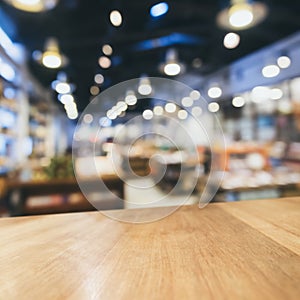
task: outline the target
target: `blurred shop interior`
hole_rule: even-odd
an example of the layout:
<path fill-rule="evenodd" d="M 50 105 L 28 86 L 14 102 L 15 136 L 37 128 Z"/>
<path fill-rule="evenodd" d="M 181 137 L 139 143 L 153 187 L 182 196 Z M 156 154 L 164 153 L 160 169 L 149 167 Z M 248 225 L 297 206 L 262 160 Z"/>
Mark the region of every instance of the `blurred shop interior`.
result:
<path fill-rule="evenodd" d="M 85 211 L 97 209 L 118 209 L 182 204 L 183 198 L 189 196 L 183 204 L 193 204 L 198 202 L 206 186 L 210 172 L 215 163 L 225 171 L 212 201 L 236 201 L 283 197 L 300 195 L 300 2 L 292 0 L 184 0 L 153 1 L 63 0 L 0 0 L 0 213 L 1 217 Z M 189 88 L 176 90 L 164 80 L 158 89 L 153 77 L 176 80 Z M 133 79 L 120 95 L 108 92 L 113 85 Z M 99 189 L 99 177 L 108 189 Z M 222 131 L 222 143 L 214 138 Z M 89 157 L 93 148 L 92 166 Z M 75 177 L 81 177 L 79 186 Z"/>

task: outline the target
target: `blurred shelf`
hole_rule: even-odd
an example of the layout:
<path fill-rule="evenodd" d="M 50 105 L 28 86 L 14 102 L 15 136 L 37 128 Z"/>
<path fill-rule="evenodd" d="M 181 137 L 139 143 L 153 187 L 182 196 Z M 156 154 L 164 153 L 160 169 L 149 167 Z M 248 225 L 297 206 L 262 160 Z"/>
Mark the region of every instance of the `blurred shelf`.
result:
<path fill-rule="evenodd" d="M 6 202 L 9 203 L 10 213 L 15 216 L 33 214 L 73 212 L 74 211 L 90 210 L 94 209 L 84 197 L 81 193 L 81 190 L 76 179 L 74 178 L 67 178 L 65 179 L 39 180 L 26 181 L 14 180 L 9 180 L 7 183 L 7 187 Z M 95 203 L 101 207 L 101 209 L 108 209 L 123 208 L 123 201 L 119 199 L 124 199 L 124 183 L 117 175 L 102 175 L 101 180 L 110 191 L 115 195 L 115 199 L 102 192 L 103 196 L 98 196 Z M 38 205 L 35 207 L 27 207 L 27 201 L 30 197 L 39 196 L 56 195 L 58 194 L 67 201 L 60 201 L 60 203 L 52 203 L 44 205 Z M 99 187 L 99 177 L 95 178 L 87 178 L 79 182 L 84 185 L 85 189 L 92 193 L 100 194 L 101 190 L 101 184 Z M 80 193 L 83 201 L 76 203 L 69 202 L 68 199 L 73 193 Z M 17 195 L 17 201 L 12 201 L 13 195 Z"/>

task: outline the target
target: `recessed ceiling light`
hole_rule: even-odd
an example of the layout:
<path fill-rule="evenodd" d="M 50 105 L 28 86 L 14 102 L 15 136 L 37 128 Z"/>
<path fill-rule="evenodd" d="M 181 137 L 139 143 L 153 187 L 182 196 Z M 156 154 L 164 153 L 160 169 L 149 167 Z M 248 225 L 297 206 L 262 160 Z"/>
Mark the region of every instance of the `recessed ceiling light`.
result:
<path fill-rule="evenodd" d="M 245 105 L 245 100 L 244 98 L 240 96 L 237 96 L 233 98 L 232 101 L 232 105 L 235 107 L 241 107 Z"/>
<path fill-rule="evenodd" d="M 79 118 L 78 117 L 78 112 L 76 111 L 72 112 L 68 113 L 67 111 L 67 117 L 72 120 Z"/>
<path fill-rule="evenodd" d="M 106 117 L 101 117 L 99 120 L 99 125 L 102 127 L 107 127 L 111 126 L 112 123 L 111 120 Z"/>
<path fill-rule="evenodd" d="M 239 45 L 240 41 L 240 36 L 238 34 L 231 32 L 227 34 L 226 34 L 223 41 L 224 46 L 228 49 L 233 49 L 237 47 Z"/>
<path fill-rule="evenodd" d="M 162 106 L 155 106 L 153 110 L 153 111 L 156 116 L 160 116 L 163 115 L 164 110 Z"/>
<path fill-rule="evenodd" d="M 83 118 L 83 122 L 87 124 L 91 124 L 93 121 L 93 116 L 90 114 L 85 114 Z"/>
<path fill-rule="evenodd" d="M 209 102 L 208 109 L 209 111 L 215 113 L 215 112 L 219 111 L 220 106 L 219 105 L 217 102 L 211 102 L 210 104 Z"/>
<path fill-rule="evenodd" d="M 181 68 L 179 64 L 177 63 L 168 63 L 164 66 L 164 70 L 165 74 L 171 76 L 175 76 L 179 74 L 181 70 Z"/>
<path fill-rule="evenodd" d="M 266 66 L 262 69 L 262 73 L 264 77 L 269 78 L 276 77 L 280 72 L 280 68 L 276 65 L 272 65 L 274 64 Z"/>
<path fill-rule="evenodd" d="M 91 86 L 90 90 L 90 94 L 94 96 L 98 95 L 100 91 L 99 87 L 97 86 Z"/>
<path fill-rule="evenodd" d="M 208 91 L 208 96 L 211 98 L 218 98 L 222 95 L 222 91 L 220 87 L 216 86 L 211 87 Z"/>
<path fill-rule="evenodd" d="M 61 96 L 61 93 L 58 97 L 59 101 L 63 104 L 65 105 L 66 104 L 74 102 L 74 97 L 70 94 L 62 94 Z"/>
<path fill-rule="evenodd" d="M 115 109 L 113 108 L 109 110 L 108 110 L 106 114 L 107 117 L 111 120 L 113 120 L 117 118 L 118 116 L 118 114 L 117 114 Z"/>
<path fill-rule="evenodd" d="M 174 113 L 176 110 L 176 105 L 173 103 L 167 103 L 165 106 L 165 108 L 166 112 L 170 113 Z"/>
<path fill-rule="evenodd" d="M 68 114 L 69 111 L 69 113 L 77 111 L 77 106 L 75 102 L 70 103 L 66 104 L 65 103 L 64 107 Z"/>
<path fill-rule="evenodd" d="M 182 120 L 183 120 L 187 119 L 188 115 L 187 111 L 183 110 L 179 110 L 177 116 L 178 114 L 178 118 Z"/>
<path fill-rule="evenodd" d="M 201 95 L 199 91 L 197 90 L 193 90 L 190 94 L 190 98 L 195 101 L 199 99 L 200 99 Z"/>
<path fill-rule="evenodd" d="M 69 94 L 71 92 L 71 88 L 70 84 L 69 84 L 65 82 L 60 82 L 56 84 L 55 89 L 57 93 L 62 94 Z"/>
<path fill-rule="evenodd" d="M 140 81 L 138 89 L 138 92 L 142 95 L 146 96 L 151 94 L 152 90 L 151 84 L 149 79 L 147 78 L 141 78 Z"/>
<path fill-rule="evenodd" d="M 137 98 L 134 92 L 130 90 L 129 90 L 126 95 L 125 100 L 126 104 L 129 105 L 135 105 L 137 102 Z"/>
<path fill-rule="evenodd" d="M 112 12 L 111 10 L 110 16 L 110 20 L 113 26 L 117 27 L 121 25 L 122 23 L 122 17 L 121 13 L 117 10 L 113 10 Z"/>
<path fill-rule="evenodd" d="M 103 45 L 102 50 L 103 53 L 108 56 L 112 55 L 113 51 L 112 47 L 108 44 L 104 44 L 106 45 Z"/>
<path fill-rule="evenodd" d="M 117 109 L 122 112 L 126 111 L 128 107 L 129 106 L 125 103 L 127 102 L 122 101 L 118 101 L 116 105 Z"/>
<path fill-rule="evenodd" d="M 277 59 L 277 63 L 280 68 L 284 69 L 289 67 L 291 63 L 291 59 L 287 56 L 283 55 L 285 56 L 281 56 Z"/>
<path fill-rule="evenodd" d="M 168 4 L 165 2 L 162 2 L 158 3 L 152 6 L 150 10 L 150 13 L 152 17 L 158 17 L 163 15 L 167 13 L 169 8 Z"/>
<path fill-rule="evenodd" d="M 101 74 L 96 74 L 94 78 L 94 81 L 98 84 L 102 84 L 104 81 L 104 76 Z"/>
<path fill-rule="evenodd" d="M 192 108 L 192 115 L 196 116 L 194 117 L 199 117 L 202 113 L 202 108 L 198 106 L 196 106 Z"/>
<path fill-rule="evenodd" d="M 144 111 L 142 115 L 145 120 L 151 120 L 153 117 L 153 112 L 149 109 L 148 109 Z"/>
<path fill-rule="evenodd" d="M 182 105 L 186 107 L 191 107 L 193 104 L 193 99 L 189 97 L 183 97 L 181 101 Z"/>
<path fill-rule="evenodd" d="M 98 61 L 98 62 L 101 68 L 102 67 L 104 69 L 106 69 L 110 67 L 111 65 L 111 60 L 109 58 L 105 56 L 101 56 Z"/>
<path fill-rule="evenodd" d="M 270 88 L 265 86 L 257 86 L 253 88 L 251 92 L 251 97 L 252 101 L 256 103 L 260 103 L 269 99 L 270 97 Z"/>

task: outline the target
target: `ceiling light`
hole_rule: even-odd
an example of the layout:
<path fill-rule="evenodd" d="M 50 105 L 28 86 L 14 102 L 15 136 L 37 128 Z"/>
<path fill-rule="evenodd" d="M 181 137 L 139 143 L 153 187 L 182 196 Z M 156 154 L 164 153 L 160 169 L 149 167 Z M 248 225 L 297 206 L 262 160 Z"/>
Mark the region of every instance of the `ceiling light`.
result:
<path fill-rule="evenodd" d="M 125 99 L 125 103 L 128 105 L 135 105 L 137 102 L 137 98 L 134 92 L 135 91 L 130 90 L 128 91 L 127 91 Z"/>
<path fill-rule="evenodd" d="M 123 101 L 118 101 L 116 105 L 117 109 L 121 111 L 122 112 L 126 111 L 128 107 L 128 105 Z"/>
<path fill-rule="evenodd" d="M 91 86 L 90 89 L 90 94 L 94 96 L 98 95 L 100 91 L 99 87 L 97 86 Z"/>
<path fill-rule="evenodd" d="M 175 76 L 179 74 L 182 70 L 182 66 L 183 67 L 178 61 L 177 55 L 177 51 L 174 49 L 169 49 L 166 54 L 166 63 L 161 65 L 161 67 L 160 67 L 166 75 L 171 76 Z"/>
<path fill-rule="evenodd" d="M 245 100 L 244 98 L 240 96 L 237 96 L 233 98 L 232 101 L 232 105 L 235 107 L 241 107 L 245 105 Z"/>
<path fill-rule="evenodd" d="M 147 78 L 141 78 L 140 81 L 138 89 L 138 92 L 142 95 L 150 95 L 152 91 L 152 86 L 151 88 L 150 80 Z"/>
<path fill-rule="evenodd" d="M 183 98 L 182 98 L 181 102 L 183 106 L 187 107 L 191 107 L 193 104 L 193 99 L 189 97 L 185 97 Z"/>
<path fill-rule="evenodd" d="M 46 51 L 48 52 L 44 52 L 42 59 L 42 62 L 45 67 L 50 68 L 59 68 L 61 66 L 62 62 L 60 55 L 56 54 L 58 53 L 53 53 Z"/>
<path fill-rule="evenodd" d="M 160 2 L 162 3 L 158 3 L 152 6 L 150 10 L 150 13 L 152 17 L 158 17 L 163 15 L 167 13 L 169 8 L 167 3 L 165 2 Z"/>
<path fill-rule="evenodd" d="M 217 22 L 220 27 L 227 29 L 233 29 L 240 30 L 244 29 L 249 28 L 259 23 L 266 17 L 268 10 L 266 5 L 260 2 L 255 1 L 255 2 L 250 1 L 246 0 L 230 0 L 230 6 L 226 8 L 219 13 L 217 17 Z"/>
<path fill-rule="evenodd" d="M 110 119 L 106 117 L 101 117 L 99 120 L 99 125 L 102 127 L 110 127 L 112 123 Z"/>
<path fill-rule="evenodd" d="M 6 2 L 18 9 L 23 10 L 29 12 L 40 12 L 44 11 L 49 10 L 55 7 L 58 1 L 59 0 L 5 0 L 5 2 Z"/>
<path fill-rule="evenodd" d="M 153 117 L 153 113 L 150 109 L 146 109 L 143 113 L 142 115 L 145 120 L 151 120 Z"/>
<path fill-rule="evenodd" d="M 167 63 L 164 67 L 164 71 L 166 75 L 173 76 L 175 76 L 179 74 L 181 70 L 181 68 L 179 64 L 175 63 Z"/>
<path fill-rule="evenodd" d="M 263 86 L 257 86 L 252 89 L 251 94 L 252 101 L 256 103 L 260 103 L 269 99 L 270 97 L 270 88 Z"/>
<path fill-rule="evenodd" d="M 196 116 L 194 117 L 199 117 L 202 113 L 202 108 L 198 106 L 196 106 L 192 108 L 192 115 Z"/>
<path fill-rule="evenodd" d="M 160 116 L 163 115 L 164 110 L 162 106 L 155 106 L 153 110 L 153 111 L 156 116 Z"/>
<path fill-rule="evenodd" d="M 95 83 L 100 84 L 102 84 L 104 81 L 104 76 L 101 74 L 96 74 L 94 78 Z"/>
<path fill-rule="evenodd" d="M 227 34 L 226 34 L 223 41 L 224 46 L 228 49 L 233 49 L 237 47 L 239 45 L 240 41 L 240 36 L 238 34 L 231 32 Z"/>
<path fill-rule="evenodd" d="M 167 103 L 165 106 L 165 108 L 166 112 L 170 113 L 174 113 L 176 110 L 176 105 L 173 103 Z"/>
<path fill-rule="evenodd" d="M 45 67 L 54 69 L 57 68 L 64 66 L 66 63 L 66 58 L 60 52 L 57 39 L 53 38 L 48 38 L 46 41 L 45 45 L 45 49 L 43 53 L 41 55 L 41 62 Z"/>
<path fill-rule="evenodd" d="M 270 98 L 273 100 L 277 100 L 281 98 L 282 98 L 283 95 L 283 91 L 281 89 L 277 88 L 273 88 L 272 90 L 271 88 L 270 94 Z"/>
<path fill-rule="evenodd" d="M 65 105 L 66 104 L 68 104 L 74 102 L 74 97 L 70 94 L 63 94 L 61 95 L 62 94 L 58 95 L 58 98 L 61 103 Z"/>
<path fill-rule="evenodd" d="M 212 86 L 208 91 L 208 96 L 211 98 L 218 98 L 222 95 L 222 91 L 220 87 L 216 86 Z"/>
<path fill-rule="evenodd" d="M 87 124 L 89 124 L 93 122 L 93 116 L 90 114 L 85 114 L 83 118 L 83 122 Z"/>
<path fill-rule="evenodd" d="M 209 111 L 215 113 L 215 112 L 219 111 L 220 106 L 219 105 L 217 102 L 211 102 L 210 104 L 209 102 L 208 109 Z"/>
<path fill-rule="evenodd" d="M 108 44 L 104 44 L 106 45 L 103 45 L 102 50 L 103 53 L 108 56 L 112 55 L 113 51 L 112 47 Z"/>
<path fill-rule="evenodd" d="M 68 111 L 75 111 L 77 110 L 77 106 L 75 102 L 70 102 L 72 103 L 68 103 L 64 105 L 65 110 Z"/>
<path fill-rule="evenodd" d="M 117 115 L 116 111 L 112 108 L 113 109 L 108 110 L 106 114 L 107 118 L 110 118 L 108 119 L 112 120 L 116 119 L 118 115 Z"/>
<path fill-rule="evenodd" d="M 195 101 L 196 100 L 200 99 L 201 95 L 199 91 L 197 90 L 193 90 L 190 94 L 190 98 Z"/>
<path fill-rule="evenodd" d="M 277 63 L 280 68 L 284 69 L 289 67 L 291 63 L 291 59 L 288 56 L 284 55 L 282 56 L 281 56 L 277 59 Z"/>
<path fill-rule="evenodd" d="M 111 10 L 110 17 L 110 22 L 111 22 L 113 26 L 117 27 L 121 25 L 122 23 L 122 17 L 121 13 L 117 10 L 113 10 L 112 12 Z"/>
<path fill-rule="evenodd" d="M 78 112 L 76 111 L 72 112 L 69 112 L 71 113 L 67 112 L 67 117 L 72 120 L 79 118 L 78 117 Z"/>
<path fill-rule="evenodd" d="M 57 82 L 55 89 L 57 93 L 62 94 L 69 94 L 71 92 L 71 88 L 69 84 L 65 82 L 59 82 L 58 84 Z"/>
<path fill-rule="evenodd" d="M 240 28 L 249 25 L 253 20 L 253 14 L 251 6 L 245 2 L 246 3 L 239 3 L 235 4 L 231 7 L 230 8 L 228 13 L 229 17 L 229 23 L 234 27 Z"/>
<path fill-rule="evenodd" d="M 178 118 L 182 120 L 183 120 L 187 119 L 188 115 L 187 111 L 183 110 L 179 110 L 177 116 L 178 114 Z"/>
<path fill-rule="evenodd" d="M 262 73 L 264 77 L 269 78 L 276 77 L 280 72 L 280 68 L 276 65 L 275 65 L 271 64 L 273 65 L 269 65 L 265 66 L 262 70 Z"/>
<path fill-rule="evenodd" d="M 101 56 L 98 61 L 98 62 L 100 66 L 101 67 L 105 69 L 109 68 L 111 65 L 111 61 L 108 57 L 104 56 Z"/>

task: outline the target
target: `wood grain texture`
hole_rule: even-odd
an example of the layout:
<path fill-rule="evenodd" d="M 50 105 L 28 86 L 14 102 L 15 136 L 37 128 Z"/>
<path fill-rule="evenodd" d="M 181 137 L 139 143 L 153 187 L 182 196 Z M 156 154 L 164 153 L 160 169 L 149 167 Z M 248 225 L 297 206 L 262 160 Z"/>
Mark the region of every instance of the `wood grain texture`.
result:
<path fill-rule="evenodd" d="M 278 200 L 261 200 L 236 203 L 215 203 L 201 210 L 195 206 L 185 206 L 163 220 L 147 224 L 126 224 L 109 219 L 97 212 L 14 218 L 0 220 L 0 299 L 240 299 L 300 299 L 300 254 L 299 248 L 300 226 L 300 198 L 287 198 Z M 141 210 L 145 214 L 156 214 L 158 208 Z M 126 210 L 121 212 L 126 215 Z"/>

